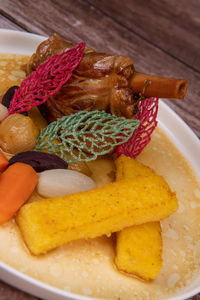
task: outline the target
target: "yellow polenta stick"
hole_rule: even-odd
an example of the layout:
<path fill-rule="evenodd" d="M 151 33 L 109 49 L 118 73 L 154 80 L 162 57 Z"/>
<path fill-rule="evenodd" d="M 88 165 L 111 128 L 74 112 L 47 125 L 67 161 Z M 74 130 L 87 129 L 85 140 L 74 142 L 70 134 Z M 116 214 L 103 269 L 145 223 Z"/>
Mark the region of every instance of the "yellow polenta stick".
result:
<path fill-rule="evenodd" d="M 146 280 L 152 279 L 156 278 L 162 266 L 162 242 L 161 229 L 160 222 L 151 222 L 149 223 L 133 226 L 126 228 L 121 231 L 117 233 L 116 252 L 115 262 L 118 268 L 119 269 L 131 274 L 136 275 Z M 116 180 L 120 180 L 133 178 L 138 175 L 145 176 L 151 176 L 156 173 L 154 171 L 142 164 L 135 160 L 125 156 L 121 155 L 116 161 Z"/>
<path fill-rule="evenodd" d="M 130 274 L 135 275 L 143 279 L 148 280 L 156 278 L 162 266 L 162 242 L 160 222 L 151 222 L 146 224 L 137 225 L 126 228 L 121 231 L 117 233 L 117 237 L 116 252 L 115 262 L 118 269 Z"/>
<path fill-rule="evenodd" d="M 116 159 L 115 163 L 116 167 L 116 181 L 127 179 L 133 179 L 137 176 L 150 176 L 155 175 L 155 172 L 153 170 L 134 159 L 131 158 L 124 155 L 121 155 L 120 157 Z"/>
<path fill-rule="evenodd" d="M 93 238 L 104 235 L 110 235 L 110 233 L 119 231 L 126 227 L 153 221 L 157 221 L 168 216 L 177 209 L 177 200 L 175 194 L 171 192 L 167 184 L 161 177 L 153 175 L 146 177 L 140 176 L 133 180 L 129 179 L 109 184 L 103 187 L 66 196 L 42 200 L 24 205 L 20 210 L 16 219 L 25 241 L 28 247 L 33 254 L 37 255 L 48 251 L 71 241 L 80 239 Z"/>

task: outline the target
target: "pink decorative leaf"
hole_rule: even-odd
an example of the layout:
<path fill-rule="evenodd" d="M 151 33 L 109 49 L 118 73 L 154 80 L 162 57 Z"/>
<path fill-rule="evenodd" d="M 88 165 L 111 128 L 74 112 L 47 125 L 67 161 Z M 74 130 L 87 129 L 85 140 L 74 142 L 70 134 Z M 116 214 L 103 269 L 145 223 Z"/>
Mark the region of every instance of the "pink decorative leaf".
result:
<path fill-rule="evenodd" d="M 130 139 L 125 143 L 118 146 L 116 151 L 117 155 L 119 157 L 122 153 L 123 154 L 132 158 L 136 158 L 150 141 L 151 137 L 151 135 L 153 131 L 157 125 L 157 119 L 156 121 L 158 110 L 158 98 L 149 98 L 143 100 L 139 102 L 138 107 L 139 111 L 135 117 L 137 119 L 139 119 L 140 123 L 139 127 L 134 132 Z"/>
<path fill-rule="evenodd" d="M 60 89 L 70 78 L 74 69 L 78 66 L 83 56 L 85 47 L 85 43 L 81 42 L 71 49 L 60 54 L 54 56 L 48 59 L 47 61 L 40 65 L 38 67 L 29 77 L 25 78 L 18 90 L 16 90 L 14 96 L 11 101 L 8 115 L 21 112 L 30 110 L 33 106 L 38 106 L 44 103 L 47 99 L 60 90 Z"/>

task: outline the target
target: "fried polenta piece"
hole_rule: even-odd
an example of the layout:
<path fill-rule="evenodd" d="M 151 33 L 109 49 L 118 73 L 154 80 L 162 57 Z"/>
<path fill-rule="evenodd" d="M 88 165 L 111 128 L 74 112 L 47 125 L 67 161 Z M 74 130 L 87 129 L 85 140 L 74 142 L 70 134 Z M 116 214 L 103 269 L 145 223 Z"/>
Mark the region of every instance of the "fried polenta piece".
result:
<path fill-rule="evenodd" d="M 116 170 L 116 181 L 127 179 L 132 179 L 136 176 L 140 176 L 138 175 L 145 176 L 151 176 L 155 174 L 155 172 L 151 169 L 143 164 L 134 159 L 131 158 L 124 155 L 120 155 L 120 157 L 115 160 Z"/>
<path fill-rule="evenodd" d="M 117 237 L 116 254 L 115 262 L 118 269 L 137 276 L 146 280 L 148 280 L 156 278 L 161 268 L 162 264 L 162 244 L 161 229 L 160 222 L 150 222 L 145 224 L 128 227 L 117 233 Z"/>
<path fill-rule="evenodd" d="M 109 235 L 113 232 L 119 231 L 126 227 L 138 224 L 159 220 L 165 218 L 174 212 L 177 208 L 177 200 L 175 194 L 171 192 L 165 181 L 159 176 L 154 175 L 149 177 L 141 176 L 135 177 L 135 180 L 129 179 L 115 182 L 99 188 L 66 196 L 42 200 L 24 205 L 20 210 L 16 219 L 25 241 L 31 252 L 36 255 L 43 253 L 74 240 L 92 238 L 104 235 Z"/>
<path fill-rule="evenodd" d="M 115 262 L 118 269 L 138 276 L 146 280 L 155 279 L 159 273 L 162 266 L 162 248 L 163 250 L 160 222 L 152 222 L 154 223 L 149 223 L 130 227 L 122 230 L 122 231 L 117 233 L 116 252 Z M 116 180 L 130 179 L 134 177 L 140 175 L 145 176 L 151 176 L 156 173 L 146 166 L 139 162 L 134 159 L 122 155 L 115 161 L 116 167 Z"/>

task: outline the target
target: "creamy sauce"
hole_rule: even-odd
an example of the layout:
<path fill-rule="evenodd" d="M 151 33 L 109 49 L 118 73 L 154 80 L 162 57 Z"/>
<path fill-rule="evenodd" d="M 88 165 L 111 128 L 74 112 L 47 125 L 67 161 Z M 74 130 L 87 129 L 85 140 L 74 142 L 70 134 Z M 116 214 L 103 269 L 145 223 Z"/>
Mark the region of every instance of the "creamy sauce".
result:
<path fill-rule="evenodd" d="M 161 130 L 157 128 L 153 134 L 151 142 L 137 159 L 155 170 L 158 174 L 163 176 L 173 191 L 176 191 L 179 202 L 179 210 L 168 218 L 162 221 L 162 233 L 164 245 L 163 254 L 163 267 L 157 279 L 147 283 L 119 272 L 114 265 L 114 236 L 72 242 L 45 255 L 37 257 L 31 255 L 25 246 L 17 226 L 14 220 L 0 226 L 0 238 L 1 242 L 0 253 L 0 259 L 7 264 L 28 275 L 66 291 L 97 298 L 122 300 L 149 299 L 163 299 L 168 296 L 174 296 L 182 289 L 191 283 L 195 277 L 200 276 L 200 225 L 199 221 L 200 209 L 200 186 L 191 167 L 186 160 Z M 94 162 L 89 163 L 93 178 L 99 187 L 113 181 L 114 163 L 108 159 L 100 159 Z M 19 70 L 21 65 L 26 61 L 28 57 L 16 56 L 12 57 L 8 55 L 12 62 L 12 70 Z M 0 94 L 5 92 L 5 86 L 0 84 Z M 40 199 L 35 192 L 31 200 Z M 2 65 L 4 57 L 0 59 L 0 73 Z M 9 86 L 17 83 L 9 82 Z M 21 77 L 14 76 L 20 81 Z"/>
<path fill-rule="evenodd" d="M 23 80 L 25 76 L 25 72 L 23 70 L 23 65 L 27 63 L 29 59 L 29 56 L 10 54 L 0 54 L 0 98 L 6 92 L 8 88 L 14 85 L 20 85 L 21 81 Z"/>

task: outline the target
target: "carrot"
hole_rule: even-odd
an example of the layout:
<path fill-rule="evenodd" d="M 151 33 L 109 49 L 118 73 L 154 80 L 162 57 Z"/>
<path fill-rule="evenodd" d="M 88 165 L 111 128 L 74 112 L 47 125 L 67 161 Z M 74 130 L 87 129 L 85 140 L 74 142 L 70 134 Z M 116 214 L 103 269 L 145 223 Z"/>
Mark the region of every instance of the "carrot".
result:
<path fill-rule="evenodd" d="M 37 183 L 38 179 L 37 173 L 35 171 L 30 165 L 18 162 L 10 166 L 10 167 L 5 171 L 0 175 L 0 225 L 7 221 L 11 219 L 17 211 L 28 199 L 32 193 Z"/>
<path fill-rule="evenodd" d="M 0 172 L 3 172 L 7 167 L 9 163 L 9 162 L 2 152 L 0 152 Z"/>

